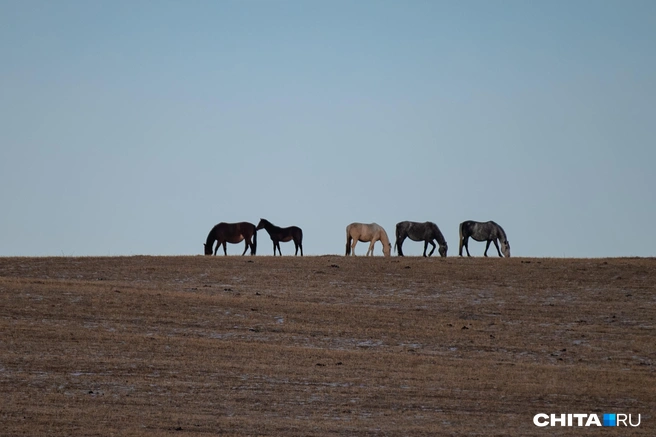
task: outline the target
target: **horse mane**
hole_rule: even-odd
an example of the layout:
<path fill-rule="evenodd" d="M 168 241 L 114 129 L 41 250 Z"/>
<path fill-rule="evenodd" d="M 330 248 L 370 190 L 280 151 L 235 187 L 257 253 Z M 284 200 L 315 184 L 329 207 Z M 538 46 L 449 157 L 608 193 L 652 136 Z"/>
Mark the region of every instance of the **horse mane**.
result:
<path fill-rule="evenodd" d="M 507 236 L 504 229 L 494 221 L 491 221 L 491 222 L 498 230 L 503 238 L 502 242 L 507 241 Z"/>
<path fill-rule="evenodd" d="M 217 238 L 214 236 L 215 232 L 219 226 L 220 224 L 221 223 L 217 224 L 212 228 L 208 234 L 205 245 L 207 246 L 211 246 Z"/>
<path fill-rule="evenodd" d="M 447 244 L 445 239 L 441 231 L 438 226 L 434 223 L 431 222 L 431 224 L 434 229 L 436 235 L 436 239 L 439 245 L 443 246 Z"/>
<path fill-rule="evenodd" d="M 379 225 L 377 225 L 380 231 L 380 240 L 383 245 L 383 254 L 386 256 L 391 256 L 391 246 L 388 235 L 383 227 Z"/>
<path fill-rule="evenodd" d="M 380 230 L 380 238 L 384 245 L 391 246 L 390 241 L 386 232 L 382 226 L 379 226 Z"/>
<path fill-rule="evenodd" d="M 252 249 L 252 254 L 254 255 L 256 254 L 257 244 L 257 230 L 255 225 L 251 225 L 253 226 L 253 230 Z"/>

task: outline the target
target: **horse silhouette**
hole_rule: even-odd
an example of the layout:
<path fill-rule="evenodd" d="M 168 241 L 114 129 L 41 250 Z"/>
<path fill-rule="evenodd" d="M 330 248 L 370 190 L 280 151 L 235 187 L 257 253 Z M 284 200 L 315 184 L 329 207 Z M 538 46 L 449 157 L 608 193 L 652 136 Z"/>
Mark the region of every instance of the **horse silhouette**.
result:
<path fill-rule="evenodd" d="M 219 248 L 222 244 L 225 256 L 227 254 L 226 243 L 236 244 L 245 241 L 245 248 L 242 257 L 250 247 L 252 256 L 256 254 L 257 236 L 256 226 L 249 222 L 229 223 L 221 222 L 213 227 L 208 234 L 206 242 L 204 245 L 204 255 L 212 255 L 212 251 L 216 255 Z M 213 245 L 216 240 L 217 244 L 213 251 Z"/>
<path fill-rule="evenodd" d="M 409 238 L 414 241 L 424 241 L 424 247 L 423 256 L 426 257 L 426 251 L 429 243 L 432 245 L 432 249 L 428 255 L 428 258 L 435 252 L 436 246 L 433 240 L 437 240 L 439 247 L 439 255 L 446 258 L 448 247 L 445 238 L 436 224 L 432 222 L 426 222 L 422 223 L 409 221 L 403 221 L 396 224 L 396 239 L 395 248 L 398 252 L 398 256 L 404 256 L 402 249 L 402 245 L 405 239 Z"/>
<path fill-rule="evenodd" d="M 373 254 L 375 241 L 376 242 L 380 240 L 383 246 L 383 250 L 384 256 L 389 257 L 391 254 L 391 245 L 386 232 L 381 226 L 375 223 L 368 224 L 358 223 L 351 223 L 346 228 L 346 235 L 347 239 L 346 244 L 346 256 L 352 255 L 355 256 L 354 250 L 358 241 L 365 242 L 370 242 L 369 248 L 366 254 L 368 256 Z"/>
<path fill-rule="evenodd" d="M 280 248 L 280 242 L 287 242 L 293 240 L 295 247 L 295 257 L 298 253 L 300 248 L 301 256 L 303 256 L 303 250 L 302 245 L 303 233 L 301 228 L 294 226 L 283 228 L 274 225 L 266 219 L 261 219 L 256 228 L 256 230 L 265 229 L 269 235 L 273 243 L 274 257 L 276 254 L 276 248 L 278 249 L 278 253 L 282 256 Z"/>
<path fill-rule="evenodd" d="M 463 246 L 466 250 L 467 256 L 471 256 L 468 249 L 468 240 L 470 237 L 479 242 L 486 241 L 486 246 L 484 254 L 487 258 L 487 252 L 491 242 L 493 242 L 498 252 L 499 257 L 502 257 L 502 252 L 505 257 L 510 257 L 510 246 L 505 232 L 501 226 L 492 221 L 485 222 L 465 221 L 460 224 L 459 229 L 460 240 L 459 249 L 459 255 L 462 256 L 462 252 Z M 501 244 L 501 251 L 500 251 L 497 239 Z"/>

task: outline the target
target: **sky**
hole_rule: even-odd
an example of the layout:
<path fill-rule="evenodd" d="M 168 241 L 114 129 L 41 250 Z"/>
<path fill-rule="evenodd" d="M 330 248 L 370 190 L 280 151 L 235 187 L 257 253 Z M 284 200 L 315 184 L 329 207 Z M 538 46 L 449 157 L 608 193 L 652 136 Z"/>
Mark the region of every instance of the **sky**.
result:
<path fill-rule="evenodd" d="M 458 224 L 464 220 L 495 221 L 505 228 L 514 257 L 656 257 L 656 2 L 589 0 L 543 1 L 229 0 L 155 1 L 137 0 L 0 0 L 0 256 L 200 255 L 209 230 L 218 222 L 258 221 L 262 216 L 280 227 L 295 225 L 303 228 L 305 255 L 344 254 L 346 225 L 354 221 L 383 225 L 392 240 L 397 221 L 435 221 L 449 243 L 449 257 L 458 255 Z M 258 255 L 272 255 L 272 244 L 264 230 L 258 233 Z M 420 255 L 424 244 L 406 241 L 405 255 Z M 481 256 L 486 244 L 470 242 L 471 255 Z M 228 245 L 228 254 L 241 255 L 243 245 Z M 283 243 L 283 255 L 293 255 L 293 243 Z M 360 242 L 355 252 L 363 256 L 367 245 Z"/>

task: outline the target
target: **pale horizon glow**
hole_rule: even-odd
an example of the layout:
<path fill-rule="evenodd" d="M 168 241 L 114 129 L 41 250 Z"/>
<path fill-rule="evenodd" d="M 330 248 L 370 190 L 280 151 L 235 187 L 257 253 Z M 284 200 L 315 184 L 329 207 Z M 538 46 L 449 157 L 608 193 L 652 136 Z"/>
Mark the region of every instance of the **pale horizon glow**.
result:
<path fill-rule="evenodd" d="M 0 165 L 0 256 L 200 255 L 208 232 L 217 223 L 267 219 L 277 225 L 303 228 L 305 255 L 344 254 L 346 225 L 354 221 L 383 225 L 394 245 L 394 224 L 404 220 L 436 222 L 449 244 L 448 256 L 458 256 L 458 224 L 464 220 L 495 221 L 507 231 L 513 257 L 656 257 L 656 170 L 656 51 L 656 3 L 649 1 L 413 1 L 307 2 L 298 0 L 250 1 L 5 1 L 0 2 Z M 258 233 L 258 255 L 272 255 L 272 245 L 265 230 Z M 405 255 L 421 255 L 424 243 L 404 242 Z M 482 256 L 486 243 L 469 242 L 472 256 Z M 243 244 L 227 246 L 229 255 L 241 255 Z M 293 243 L 281 243 L 283 255 L 294 255 Z M 367 244 L 358 243 L 357 254 L 363 257 Z M 497 256 L 493 245 L 487 255 Z"/>

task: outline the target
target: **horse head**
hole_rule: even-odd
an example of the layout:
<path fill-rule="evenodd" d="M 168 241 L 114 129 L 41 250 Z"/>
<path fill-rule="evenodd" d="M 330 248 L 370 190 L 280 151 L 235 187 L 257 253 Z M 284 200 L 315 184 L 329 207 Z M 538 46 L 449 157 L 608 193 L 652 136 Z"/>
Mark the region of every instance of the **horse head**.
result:
<path fill-rule="evenodd" d="M 504 256 L 508 258 L 511 256 L 510 251 L 510 246 L 508 241 L 506 240 L 501 242 L 501 250 Z"/>
<path fill-rule="evenodd" d="M 383 244 L 383 253 L 385 257 L 390 257 L 391 255 L 391 243 L 387 243 L 387 245 Z"/>
<path fill-rule="evenodd" d="M 446 244 L 442 245 L 440 245 L 438 251 L 441 257 L 446 257 L 447 255 L 448 245 Z"/>
<path fill-rule="evenodd" d="M 205 243 L 204 246 L 204 254 L 207 255 L 212 255 L 212 245 L 209 245 Z"/>
<path fill-rule="evenodd" d="M 256 230 L 259 230 L 265 228 L 265 227 L 269 222 L 265 219 L 261 218 L 256 228 Z"/>

